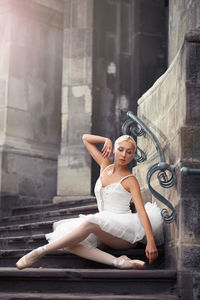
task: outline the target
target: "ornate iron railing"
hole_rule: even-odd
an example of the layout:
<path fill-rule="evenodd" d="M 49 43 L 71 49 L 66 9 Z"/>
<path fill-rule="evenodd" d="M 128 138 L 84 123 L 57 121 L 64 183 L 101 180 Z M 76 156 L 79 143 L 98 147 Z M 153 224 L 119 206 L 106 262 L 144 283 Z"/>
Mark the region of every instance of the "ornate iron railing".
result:
<path fill-rule="evenodd" d="M 187 167 L 183 167 L 181 168 L 181 172 L 184 176 L 191 175 L 200 175 L 200 169 L 191 168 Z"/>
<path fill-rule="evenodd" d="M 126 120 L 122 126 L 122 130 L 123 134 L 127 134 L 134 135 L 138 137 L 147 134 L 151 139 L 156 149 L 159 156 L 159 162 L 151 166 L 147 173 L 147 180 L 148 186 L 152 194 L 160 201 L 164 204 L 171 210 L 170 215 L 166 208 L 163 208 L 161 212 L 162 217 L 166 223 L 170 223 L 176 220 L 176 210 L 169 201 L 160 194 L 152 187 L 151 183 L 151 179 L 154 173 L 158 171 L 157 177 L 160 185 L 164 188 L 169 188 L 175 185 L 177 181 L 175 170 L 168 164 L 167 164 L 165 160 L 163 151 L 158 140 L 155 136 L 145 124 L 136 116 L 130 111 L 126 115 L 130 118 Z M 145 152 L 137 146 L 135 157 L 136 161 L 140 163 L 147 159 Z"/>

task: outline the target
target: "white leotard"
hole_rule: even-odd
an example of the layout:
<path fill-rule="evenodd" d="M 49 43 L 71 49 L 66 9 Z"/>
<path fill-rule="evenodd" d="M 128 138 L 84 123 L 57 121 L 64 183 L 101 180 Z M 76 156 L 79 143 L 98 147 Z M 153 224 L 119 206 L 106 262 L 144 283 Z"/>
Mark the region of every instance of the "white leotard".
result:
<path fill-rule="evenodd" d="M 122 181 L 133 175 L 131 174 L 124 177 L 118 182 L 112 183 L 104 187 L 102 185 L 101 177 L 104 171 L 112 165 L 110 165 L 104 169 L 97 181 L 95 187 L 95 193 L 99 212 L 87 215 L 80 215 L 76 218 L 62 220 L 54 223 L 53 227 L 54 231 L 52 233 L 46 234 L 46 239 L 51 242 L 70 232 L 78 226 L 82 224 L 82 222 L 86 220 L 96 224 L 104 231 L 112 235 L 125 240 L 133 244 L 139 241 L 145 242 L 145 232 L 137 213 L 132 213 L 130 209 L 130 202 L 132 198 L 131 193 L 126 190 L 122 185 Z M 145 205 L 145 209 L 149 218 L 154 235 L 155 240 L 158 245 L 163 243 L 162 218 L 160 212 L 160 208 L 154 203 L 147 202 Z M 80 242 L 87 247 L 96 247 L 101 243 L 94 234 L 90 234 L 85 240 Z"/>

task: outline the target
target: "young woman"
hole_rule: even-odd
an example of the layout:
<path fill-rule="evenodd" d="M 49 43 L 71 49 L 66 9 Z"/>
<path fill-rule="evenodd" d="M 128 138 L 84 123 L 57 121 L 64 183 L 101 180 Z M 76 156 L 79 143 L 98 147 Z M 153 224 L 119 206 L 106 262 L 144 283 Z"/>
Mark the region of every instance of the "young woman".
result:
<path fill-rule="evenodd" d="M 82 257 L 88 259 L 105 264 L 114 266 L 118 268 L 135 268 L 140 269 L 144 267 L 144 262 L 140 260 L 132 260 L 124 255 L 117 258 L 110 254 L 103 251 L 106 247 L 120 250 L 132 248 L 136 242 L 145 240 L 146 244 L 146 248 L 145 252 L 150 264 L 157 258 L 158 254 L 155 242 L 154 236 L 159 240 L 162 234 L 162 218 L 160 214 L 160 210 L 156 205 L 149 202 L 144 206 L 141 195 L 139 185 L 137 180 L 128 169 L 127 165 L 132 161 L 136 148 L 136 144 L 133 138 L 127 135 L 121 136 L 115 141 L 114 148 L 110 139 L 104 137 L 87 134 L 83 135 L 83 141 L 86 147 L 93 158 L 99 165 L 101 169 L 100 176 L 95 185 L 95 191 L 99 212 L 94 214 L 86 215 L 81 215 L 77 218 L 64 220 L 54 223 L 54 231 L 46 235 L 49 244 L 36 249 L 21 258 L 16 265 L 18 269 L 26 268 L 32 265 L 47 253 L 63 248 L 72 253 Z M 137 213 L 130 212 L 130 202 L 133 198 Z M 101 153 L 96 146 L 99 142 L 104 144 Z M 109 159 L 112 153 L 114 154 L 114 163 L 111 163 Z"/>

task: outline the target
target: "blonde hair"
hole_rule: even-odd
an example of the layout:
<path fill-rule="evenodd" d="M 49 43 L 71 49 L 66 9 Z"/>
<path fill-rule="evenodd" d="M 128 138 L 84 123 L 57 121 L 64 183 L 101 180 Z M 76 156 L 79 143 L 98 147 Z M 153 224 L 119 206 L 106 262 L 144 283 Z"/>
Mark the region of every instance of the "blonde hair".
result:
<path fill-rule="evenodd" d="M 116 146 L 116 145 L 124 141 L 130 142 L 133 146 L 134 154 L 136 150 L 136 148 L 137 146 L 135 141 L 131 136 L 127 135 L 123 135 L 118 138 L 116 140 L 114 144 L 114 149 Z"/>

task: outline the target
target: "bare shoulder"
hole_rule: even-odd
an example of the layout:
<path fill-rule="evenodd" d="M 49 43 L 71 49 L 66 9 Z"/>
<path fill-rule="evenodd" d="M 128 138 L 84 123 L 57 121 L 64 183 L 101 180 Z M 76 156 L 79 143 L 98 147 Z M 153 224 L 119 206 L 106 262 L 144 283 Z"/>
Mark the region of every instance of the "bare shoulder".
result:
<path fill-rule="evenodd" d="M 125 180 L 123 184 L 126 189 L 130 192 L 133 190 L 138 189 L 139 187 L 139 183 L 137 179 L 134 175 L 130 174 L 131 175 L 133 176 L 130 176 Z"/>
<path fill-rule="evenodd" d="M 101 167 L 101 172 L 107 167 L 110 165 L 112 165 L 112 162 L 107 158 L 105 158 L 100 167 Z"/>

